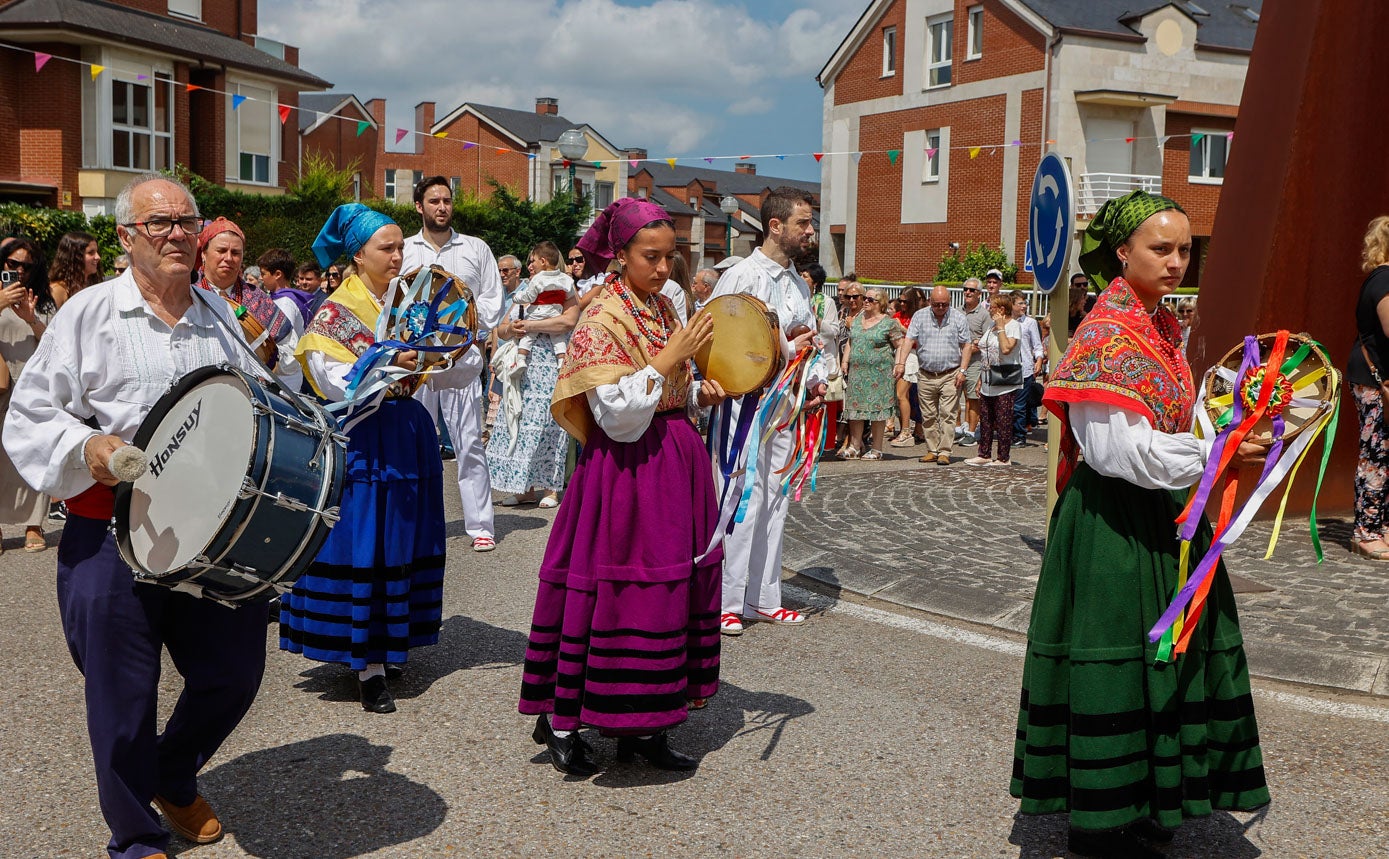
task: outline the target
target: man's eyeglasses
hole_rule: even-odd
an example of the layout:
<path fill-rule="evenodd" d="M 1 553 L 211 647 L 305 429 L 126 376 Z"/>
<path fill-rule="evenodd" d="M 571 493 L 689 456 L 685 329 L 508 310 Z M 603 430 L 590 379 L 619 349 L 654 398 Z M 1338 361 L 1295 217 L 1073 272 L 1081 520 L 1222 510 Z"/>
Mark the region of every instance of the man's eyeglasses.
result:
<path fill-rule="evenodd" d="M 8 270 L 26 272 L 32 270 L 34 266 L 33 262 L 11 259 L 6 259 L 3 263 L 3 267 Z"/>
<path fill-rule="evenodd" d="M 930 306 L 934 308 L 946 308 L 950 307 L 950 302 L 930 302 Z"/>
<path fill-rule="evenodd" d="M 169 237 L 172 233 L 174 226 L 178 226 L 185 236 L 195 236 L 199 228 L 200 219 L 195 216 L 175 219 L 169 219 L 161 218 L 127 223 L 122 225 L 128 228 L 142 227 L 149 238 L 162 238 Z"/>

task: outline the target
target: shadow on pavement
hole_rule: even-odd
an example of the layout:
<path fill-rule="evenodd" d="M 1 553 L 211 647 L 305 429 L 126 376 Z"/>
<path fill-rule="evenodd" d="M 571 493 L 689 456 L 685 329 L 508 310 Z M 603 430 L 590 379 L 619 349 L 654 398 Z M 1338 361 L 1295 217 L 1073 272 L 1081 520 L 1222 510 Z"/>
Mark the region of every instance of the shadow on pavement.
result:
<path fill-rule="evenodd" d="M 1261 850 L 1248 840 L 1247 831 L 1262 820 L 1264 813 L 1259 813 L 1246 826 L 1228 812 L 1215 812 L 1210 817 L 1190 819 L 1178 830 L 1172 842 L 1163 852 L 1170 859 L 1194 859 L 1198 857 L 1218 856 L 1224 859 L 1253 859 L 1263 855 Z M 1068 815 L 1063 813 L 1043 815 L 1014 814 L 1014 823 L 1008 842 L 1019 847 L 1018 859 L 1052 859 L 1071 855 L 1067 848 Z"/>
<path fill-rule="evenodd" d="M 390 682 L 391 693 L 398 701 L 420 697 L 437 681 L 457 671 L 466 670 L 496 670 L 516 667 L 523 663 L 527 637 L 523 633 L 494 626 L 465 616 L 457 615 L 443 620 L 438 644 L 411 650 L 409 662 L 405 664 L 403 676 Z M 318 693 L 321 700 L 355 702 L 359 699 L 357 673 L 340 664 L 310 663 L 312 667 L 300 673 L 303 679 L 294 686 L 309 693 Z"/>
<path fill-rule="evenodd" d="M 503 513 L 499 513 L 494 516 L 495 537 L 500 542 L 506 535 L 517 532 L 544 529 L 550 526 L 549 520 L 544 518 Z M 467 537 L 464 519 L 459 518 L 446 523 L 445 535 L 447 539 Z"/>
<path fill-rule="evenodd" d="M 313 857 L 317 859 L 345 859 L 416 840 L 440 827 L 448 809 L 443 797 L 428 787 L 385 769 L 393 749 L 352 734 L 337 734 L 245 754 L 199 776 L 199 785 L 240 847 L 250 855 L 266 859 Z"/>

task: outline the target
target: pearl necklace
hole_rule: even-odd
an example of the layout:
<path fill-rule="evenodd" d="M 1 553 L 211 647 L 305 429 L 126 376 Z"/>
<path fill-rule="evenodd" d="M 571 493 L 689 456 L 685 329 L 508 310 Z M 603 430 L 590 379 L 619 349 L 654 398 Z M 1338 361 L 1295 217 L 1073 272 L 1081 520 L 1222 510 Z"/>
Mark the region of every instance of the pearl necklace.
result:
<path fill-rule="evenodd" d="M 659 348 L 664 348 L 673 333 L 667 322 L 654 294 L 645 300 L 642 307 L 638 307 L 631 291 L 618 277 L 612 283 L 613 288 L 642 335 Z M 659 325 L 659 330 L 653 330 L 646 320 L 648 317 Z"/>

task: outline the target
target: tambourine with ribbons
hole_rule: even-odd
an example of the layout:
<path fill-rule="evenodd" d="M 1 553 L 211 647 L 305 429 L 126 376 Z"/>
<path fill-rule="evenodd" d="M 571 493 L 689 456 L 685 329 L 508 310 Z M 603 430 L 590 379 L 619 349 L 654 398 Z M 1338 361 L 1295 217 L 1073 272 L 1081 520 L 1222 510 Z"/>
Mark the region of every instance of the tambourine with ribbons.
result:
<path fill-rule="evenodd" d="M 1279 537 L 1284 512 L 1296 475 L 1318 438 L 1324 439 L 1316 489 L 1318 494 L 1326 471 L 1339 415 L 1340 375 L 1321 345 L 1306 335 L 1281 332 L 1248 337 L 1205 374 L 1198 401 L 1197 430 L 1202 437 L 1214 439 L 1207 467 L 1178 520 L 1180 541 L 1178 586 L 1170 604 L 1149 633 L 1149 640 L 1158 643 L 1157 661 L 1167 663 L 1185 651 L 1202 612 L 1220 555 L 1239 538 L 1267 498 L 1282 484 L 1286 483 L 1265 557 L 1271 557 Z M 1264 468 L 1246 502 L 1236 512 L 1235 503 L 1240 489 L 1239 472 L 1229 467 L 1239 446 L 1246 441 L 1268 443 L 1269 449 Z M 1191 570 L 1191 543 L 1204 514 L 1210 506 L 1217 482 L 1222 484 L 1212 543 Z M 1311 538 L 1319 564 L 1324 559 L 1317 526 L 1315 492 L 1309 520 Z"/>
<path fill-rule="evenodd" d="M 457 276 L 436 265 L 414 270 L 392 280 L 382 303 L 388 310 L 379 315 L 374 333 L 375 342 L 362 353 L 349 372 L 344 400 L 327 406 L 330 411 L 355 410 L 383 394 L 390 385 L 411 376 L 422 377 L 448 369 L 459 352 L 473 344 L 476 330 L 476 310 L 471 289 Z M 391 364 L 398 354 L 406 351 L 418 351 L 417 369 L 411 370 Z"/>

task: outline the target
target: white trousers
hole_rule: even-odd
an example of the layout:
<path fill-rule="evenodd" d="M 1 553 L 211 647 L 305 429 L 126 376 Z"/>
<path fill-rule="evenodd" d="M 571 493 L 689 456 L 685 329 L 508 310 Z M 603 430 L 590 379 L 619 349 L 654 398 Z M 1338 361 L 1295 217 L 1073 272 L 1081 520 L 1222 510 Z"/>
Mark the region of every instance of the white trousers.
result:
<path fill-rule="evenodd" d="M 774 433 L 768 444 L 760 448 L 756 474 L 747 475 L 753 487 L 745 519 L 725 538 L 724 551 L 722 597 L 722 612 L 749 615 L 756 609 L 771 611 L 781 608 L 781 582 L 784 526 L 789 509 L 789 498 L 780 491 L 780 476 L 773 473 L 787 464 L 794 448 L 794 428 Z M 736 426 L 740 403 L 735 403 L 731 426 Z M 716 484 L 721 479 L 715 456 Z"/>
<path fill-rule="evenodd" d="M 460 387 L 422 390 L 419 397 L 436 419 L 441 418 L 447 428 L 455 451 L 458 480 L 466 532 L 470 538 L 495 536 L 494 511 L 489 474 L 482 437 L 482 406 L 480 380 L 475 378 Z"/>

